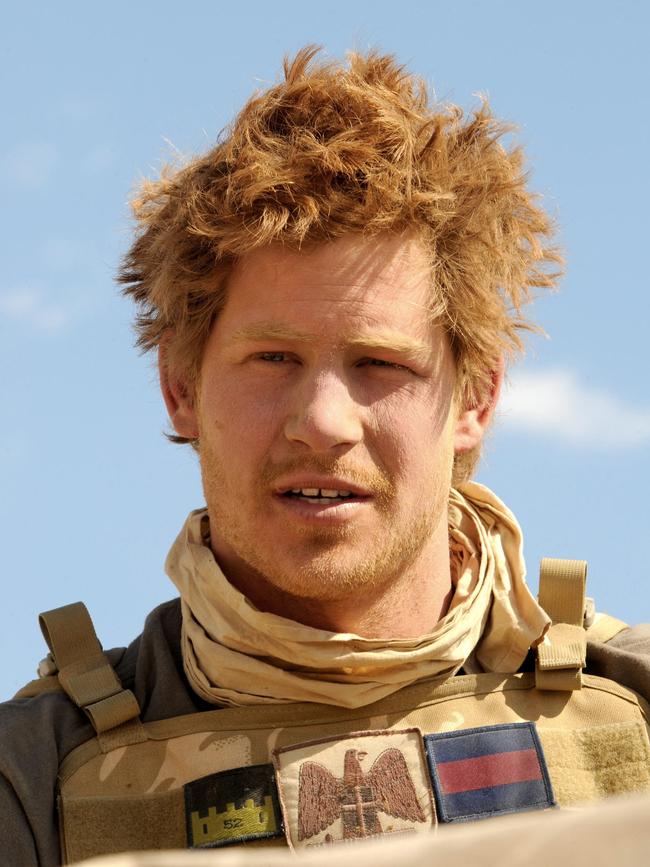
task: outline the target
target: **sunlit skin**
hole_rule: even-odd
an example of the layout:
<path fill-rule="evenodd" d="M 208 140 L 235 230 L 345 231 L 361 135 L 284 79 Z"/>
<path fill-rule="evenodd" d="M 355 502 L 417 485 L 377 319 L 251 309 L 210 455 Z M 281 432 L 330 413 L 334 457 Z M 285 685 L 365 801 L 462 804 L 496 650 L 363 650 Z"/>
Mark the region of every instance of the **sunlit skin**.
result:
<path fill-rule="evenodd" d="M 180 435 L 199 439 L 200 459 L 214 554 L 229 580 L 259 608 L 320 628 L 372 637 L 408 638 L 429 631 L 446 611 L 451 593 L 447 520 L 447 505 L 454 451 L 470 449 L 481 440 L 492 406 L 458 410 L 455 394 L 456 368 L 445 332 L 431 321 L 432 295 L 429 272 L 420 243 L 412 238 L 389 235 L 366 240 L 353 235 L 300 253 L 274 245 L 248 254 L 238 264 L 228 283 L 228 299 L 207 341 L 196 394 L 161 363 L 162 386 L 172 422 Z M 353 496 L 320 503 L 322 491 L 349 491 Z"/>

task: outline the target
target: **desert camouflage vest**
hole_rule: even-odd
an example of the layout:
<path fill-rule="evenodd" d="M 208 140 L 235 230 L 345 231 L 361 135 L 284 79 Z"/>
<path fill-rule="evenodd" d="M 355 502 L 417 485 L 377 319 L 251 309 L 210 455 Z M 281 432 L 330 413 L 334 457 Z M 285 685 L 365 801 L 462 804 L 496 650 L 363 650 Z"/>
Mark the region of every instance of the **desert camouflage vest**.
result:
<path fill-rule="evenodd" d="M 650 743 L 648 739 L 648 705 L 636 693 L 607 679 L 584 674 L 587 632 L 600 641 L 610 638 L 625 625 L 606 616 L 586 630 L 584 586 L 587 565 L 580 561 L 543 560 L 539 600 L 554 622 L 538 652 L 534 673 L 461 675 L 445 680 L 422 681 L 370 706 L 354 710 L 311 704 L 285 704 L 221 709 L 142 724 L 135 696 L 121 685 L 100 646 L 84 606 L 79 603 L 40 616 L 62 688 L 88 715 L 98 735 L 69 754 L 60 766 L 58 801 L 63 862 L 69 863 L 100 854 L 136 850 L 237 845 L 288 845 L 298 849 L 373 836 L 424 832 L 439 822 L 459 822 L 522 810 L 564 807 L 616 794 L 650 790 Z"/>

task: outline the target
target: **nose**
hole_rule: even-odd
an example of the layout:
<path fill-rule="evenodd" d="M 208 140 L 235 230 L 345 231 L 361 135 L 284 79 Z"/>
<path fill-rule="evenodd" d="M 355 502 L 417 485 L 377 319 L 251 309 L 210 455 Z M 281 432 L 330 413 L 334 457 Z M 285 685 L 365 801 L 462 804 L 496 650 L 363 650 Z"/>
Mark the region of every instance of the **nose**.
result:
<path fill-rule="evenodd" d="M 363 438 L 363 427 L 361 413 L 363 408 L 355 401 L 344 378 L 333 370 L 304 377 L 296 389 L 285 426 L 285 436 L 291 442 L 304 444 L 315 453 L 323 453 L 340 450 L 353 445 Z"/>

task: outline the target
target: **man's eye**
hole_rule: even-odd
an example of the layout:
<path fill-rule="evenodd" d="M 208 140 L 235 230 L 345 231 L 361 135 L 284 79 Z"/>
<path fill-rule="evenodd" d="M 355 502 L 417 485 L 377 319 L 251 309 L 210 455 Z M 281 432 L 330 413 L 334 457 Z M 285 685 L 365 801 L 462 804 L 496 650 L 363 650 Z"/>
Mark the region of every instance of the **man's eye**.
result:
<path fill-rule="evenodd" d="M 286 353 L 280 352 L 262 352 L 257 357 L 259 360 L 271 362 L 283 362 L 287 360 L 287 357 Z"/>
<path fill-rule="evenodd" d="M 409 368 L 398 363 L 376 358 L 368 358 L 362 360 L 361 365 L 364 365 L 378 367 L 385 367 L 391 369 L 408 372 Z"/>

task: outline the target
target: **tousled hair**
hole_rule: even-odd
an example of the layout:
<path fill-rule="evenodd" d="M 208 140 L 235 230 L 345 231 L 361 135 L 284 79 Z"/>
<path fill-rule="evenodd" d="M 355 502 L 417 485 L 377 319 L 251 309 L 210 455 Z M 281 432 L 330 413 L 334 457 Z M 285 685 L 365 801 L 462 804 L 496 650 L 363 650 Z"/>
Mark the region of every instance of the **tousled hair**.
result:
<path fill-rule="evenodd" d="M 521 331 L 534 328 L 522 311 L 537 287 L 553 287 L 561 258 L 551 243 L 553 223 L 527 187 L 521 148 L 506 148 L 501 139 L 512 128 L 493 117 L 485 100 L 469 117 L 458 107 L 437 105 L 430 100 L 424 82 L 401 67 L 391 55 L 350 53 L 347 65 L 315 59 L 319 49 L 309 46 L 284 63 L 284 80 L 250 99 L 213 149 L 177 168 L 165 168 L 157 181 L 144 181 L 132 203 L 139 230 L 117 277 L 139 308 L 136 324 L 138 346 L 147 351 L 165 343 L 167 361 L 191 386 L 197 383 L 205 342 L 226 299 L 227 279 L 238 260 L 254 249 L 278 242 L 294 249 L 331 241 L 347 234 L 415 233 L 423 244 L 430 262 L 432 291 L 456 361 L 458 390 L 464 405 L 478 404 L 488 392 L 500 359 L 522 350 Z M 470 477 L 478 452 L 457 457 L 454 482 Z"/>

